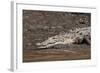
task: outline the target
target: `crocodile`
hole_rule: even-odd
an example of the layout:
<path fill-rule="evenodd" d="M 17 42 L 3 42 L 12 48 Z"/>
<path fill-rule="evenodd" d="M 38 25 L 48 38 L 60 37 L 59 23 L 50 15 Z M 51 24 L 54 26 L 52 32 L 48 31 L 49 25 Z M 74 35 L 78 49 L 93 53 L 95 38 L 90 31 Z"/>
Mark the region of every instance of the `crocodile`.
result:
<path fill-rule="evenodd" d="M 63 33 L 64 34 L 60 33 L 57 35 L 50 37 L 48 37 L 48 39 L 43 41 L 43 42 L 36 43 L 37 47 L 40 48 L 47 48 L 52 47 L 58 45 L 65 45 L 78 44 L 82 44 L 83 42 L 89 45 L 91 44 L 91 27 L 82 27 L 84 28 L 80 28 L 72 29 L 68 31 Z"/>

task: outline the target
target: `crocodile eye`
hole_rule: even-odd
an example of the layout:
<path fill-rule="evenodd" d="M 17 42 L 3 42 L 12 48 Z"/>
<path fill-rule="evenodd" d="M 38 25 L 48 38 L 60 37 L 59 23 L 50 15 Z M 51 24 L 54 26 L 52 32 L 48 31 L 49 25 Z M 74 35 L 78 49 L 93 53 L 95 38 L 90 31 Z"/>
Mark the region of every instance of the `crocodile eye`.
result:
<path fill-rule="evenodd" d="M 79 31 L 75 32 L 78 33 L 79 33 Z"/>

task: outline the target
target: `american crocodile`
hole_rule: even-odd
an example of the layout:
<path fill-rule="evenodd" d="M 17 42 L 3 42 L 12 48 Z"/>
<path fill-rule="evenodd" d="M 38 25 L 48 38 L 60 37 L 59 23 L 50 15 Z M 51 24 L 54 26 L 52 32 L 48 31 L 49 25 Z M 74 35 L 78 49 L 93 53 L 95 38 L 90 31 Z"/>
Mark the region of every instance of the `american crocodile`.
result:
<path fill-rule="evenodd" d="M 50 37 L 48 37 L 48 39 L 42 42 L 36 43 L 37 47 L 40 48 L 47 48 L 52 47 L 56 45 L 64 45 L 77 44 L 82 44 L 83 42 L 89 45 L 91 44 L 91 27 L 86 27 L 82 28 L 77 28 L 72 30 L 72 29 L 67 32 L 63 33 L 64 34 L 61 33 L 57 35 Z"/>

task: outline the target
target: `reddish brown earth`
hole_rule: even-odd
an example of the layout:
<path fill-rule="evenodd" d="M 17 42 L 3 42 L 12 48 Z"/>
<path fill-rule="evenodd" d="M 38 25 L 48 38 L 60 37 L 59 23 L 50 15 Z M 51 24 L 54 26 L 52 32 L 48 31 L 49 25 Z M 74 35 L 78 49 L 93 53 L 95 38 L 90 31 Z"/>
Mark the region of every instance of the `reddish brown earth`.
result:
<path fill-rule="evenodd" d="M 29 62 L 44 61 L 50 61 L 65 60 L 77 60 L 90 59 L 91 57 L 91 53 L 89 48 L 80 48 L 82 49 L 78 48 L 74 48 L 74 49 L 69 48 L 68 50 L 68 48 L 62 49 L 64 48 L 58 49 L 54 49 L 50 48 L 52 49 L 48 49 L 36 50 L 25 50 L 23 51 L 24 55 L 23 60 L 25 62 Z"/>

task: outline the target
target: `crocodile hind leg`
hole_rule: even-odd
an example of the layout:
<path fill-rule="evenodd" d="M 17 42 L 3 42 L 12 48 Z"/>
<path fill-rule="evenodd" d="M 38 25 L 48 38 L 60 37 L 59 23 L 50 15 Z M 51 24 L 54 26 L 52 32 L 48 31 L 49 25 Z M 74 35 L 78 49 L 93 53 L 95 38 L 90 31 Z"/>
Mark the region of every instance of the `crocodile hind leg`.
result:
<path fill-rule="evenodd" d="M 86 40 L 86 44 L 91 45 L 91 37 L 87 35 L 85 36 L 84 37 L 85 42 Z"/>

